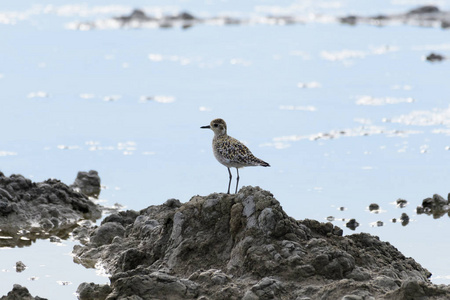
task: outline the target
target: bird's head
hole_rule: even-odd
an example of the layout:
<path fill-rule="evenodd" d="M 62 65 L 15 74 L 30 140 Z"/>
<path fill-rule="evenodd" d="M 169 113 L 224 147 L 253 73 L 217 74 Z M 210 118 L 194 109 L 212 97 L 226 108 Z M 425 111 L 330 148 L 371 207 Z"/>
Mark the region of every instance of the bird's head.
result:
<path fill-rule="evenodd" d="M 227 127 L 226 122 L 222 119 L 218 118 L 211 121 L 210 125 L 204 126 L 203 126 L 200 128 L 207 129 L 211 129 L 217 136 L 224 135 L 227 133 Z"/>

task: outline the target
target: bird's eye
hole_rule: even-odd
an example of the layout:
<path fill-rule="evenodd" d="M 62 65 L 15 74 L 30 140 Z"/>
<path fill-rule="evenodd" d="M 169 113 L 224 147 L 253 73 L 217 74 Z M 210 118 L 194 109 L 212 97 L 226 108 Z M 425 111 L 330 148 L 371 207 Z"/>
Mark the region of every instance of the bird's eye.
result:
<path fill-rule="evenodd" d="M 216 123 L 212 126 L 217 127 L 218 127 L 218 124 Z"/>

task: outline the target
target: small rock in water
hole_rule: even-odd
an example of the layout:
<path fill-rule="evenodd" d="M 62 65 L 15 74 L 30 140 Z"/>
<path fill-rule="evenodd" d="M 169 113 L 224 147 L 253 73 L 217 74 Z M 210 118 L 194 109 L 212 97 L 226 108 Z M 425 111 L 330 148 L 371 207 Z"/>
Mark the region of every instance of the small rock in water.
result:
<path fill-rule="evenodd" d="M 425 5 L 412 10 L 407 13 L 408 15 L 417 14 L 421 14 L 436 13 L 440 12 L 439 8 L 437 6 L 431 5 Z"/>
<path fill-rule="evenodd" d="M 422 201 L 422 205 L 417 207 L 415 211 L 419 214 L 423 214 L 424 213 L 428 215 L 432 215 L 436 219 L 441 217 L 447 213 L 448 213 L 450 209 L 449 204 L 449 200 L 444 199 L 443 197 L 437 194 L 436 194 L 431 198 L 427 198 Z"/>
<path fill-rule="evenodd" d="M 378 204 L 374 203 L 373 203 L 369 205 L 369 211 L 378 211 L 380 208 Z"/>
<path fill-rule="evenodd" d="M 17 274 L 18 273 L 23 272 L 26 268 L 26 266 L 22 261 L 18 261 L 17 263 L 16 261 L 16 266 L 15 266 Z"/>
<path fill-rule="evenodd" d="M 409 217 L 406 213 L 402 213 L 401 217 L 400 218 L 402 226 L 405 226 L 409 224 L 410 217 L 409 219 Z"/>
<path fill-rule="evenodd" d="M 345 209 L 345 207 L 339 207 L 340 212 L 341 211 L 344 211 Z"/>
<path fill-rule="evenodd" d="M 143 10 L 139 9 L 134 9 L 131 13 L 130 15 L 126 15 L 113 18 L 116 20 L 122 22 L 122 25 L 133 21 L 138 22 L 147 21 L 151 19 L 151 18 L 148 17 Z"/>
<path fill-rule="evenodd" d="M 90 172 L 84 172 L 82 171 L 78 172 L 77 177 L 74 183 L 71 187 L 73 188 L 77 188 L 84 194 L 89 197 L 90 196 L 95 197 L 93 198 L 98 198 L 101 188 L 101 181 L 97 171 L 93 170 L 88 171 Z"/>
<path fill-rule="evenodd" d="M 359 225 L 359 224 L 355 219 L 351 219 L 346 223 L 346 227 L 352 230 L 355 230 Z"/>
<path fill-rule="evenodd" d="M 403 199 L 400 199 L 400 198 L 396 200 L 397 205 L 398 207 L 403 208 L 407 205 L 407 200 Z"/>
<path fill-rule="evenodd" d="M 398 219 L 395 218 L 391 219 L 392 224 L 393 223 L 396 223 L 398 221 L 396 220 Z"/>
<path fill-rule="evenodd" d="M 383 26 L 397 24 L 407 24 L 415 26 L 430 27 L 435 27 L 448 28 L 450 25 L 450 17 L 448 11 L 441 11 L 437 6 L 431 5 L 425 5 L 400 14 L 378 15 L 369 16 L 355 15 L 349 15 L 345 17 L 341 17 L 337 20 L 342 24 L 354 25 L 359 24 L 367 24 L 379 26 Z"/>
<path fill-rule="evenodd" d="M 356 25 L 357 21 L 357 17 L 353 15 L 348 15 L 350 16 L 344 17 L 339 18 L 339 20 L 342 24 L 355 25 Z"/>
<path fill-rule="evenodd" d="M 442 61 L 446 59 L 443 55 L 432 53 L 427 56 L 426 55 L 426 60 L 432 62 L 438 62 Z"/>
<path fill-rule="evenodd" d="M 147 16 L 144 11 L 139 9 L 134 9 L 136 10 L 133 10 L 128 18 L 128 21 L 133 20 L 148 20 L 151 18 L 147 17 Z M 127 17 L 124 17 L 124 19 L 127 19 Z"/>
<path fill-rule="evenodd" d="M 421 206 L 417 206 L 416 211 L 417 214 L 423 214 L 424 212 L 424 208 Z"/>
<path fill-rule="evenodd" d="M 370 226 L 373 227 L 381 227 L 385 224 L 381 221 L 378 221 L 370 223 Z"/>
<path fill-rule="evenodd" d="M 178 17 L 179 19 L 184 20 L 193 20 L 196 18 L 193 15 L 187 12 L 182 12 Z"/>
<path fill-rule="evenodd" d="M 331 216 L 329 216 L 325 219 L 327 219 L 327 221 L 331 222 L 335 220 L 335 217 Z"/>

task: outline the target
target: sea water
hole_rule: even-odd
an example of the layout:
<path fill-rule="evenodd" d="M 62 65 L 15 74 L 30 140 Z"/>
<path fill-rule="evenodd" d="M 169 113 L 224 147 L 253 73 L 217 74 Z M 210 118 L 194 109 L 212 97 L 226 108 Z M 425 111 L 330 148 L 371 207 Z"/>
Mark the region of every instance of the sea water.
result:
<path fill-rule="evenodd" d="M 257 185 L 272 192 L 289 215 L 297 219 L 311 218 L 326 222 L 327 218 L 344 229 L 345 234 L 368 232 L 389 242 L 432 272 L 434 283 L 450 283 L 448 250 L 450 239 L 445 232 L 450 224 L 448 215 L 438 219 L 416 213 L 416 207 L 437 192 L 445 198 L 449 192 L 450 76 L 449 62 L 429 63 L 423 58 L 432 52 L 450 56 L 449 30 L 401 25 L 381 27 L 367 25 L 349 26 L 335 22 L 334 16 L 403 13 L 427 1 L 254 1 L 242 3 L 234 1 L 158 1 L 147 2 L 99 1 L 94 5 L 65 1 L 5 3 L 0 8 L 0 58 L 0 97 L 1 113 L 0 170 L 7 175 L 19 173 L 35 181 L 57 178 L 70 185 L 79 171 L 97 170 L 102 180 L 101 205 L 111 206 L 118 202 L 126 208 L 138 210 L 174 197 L 185 203 L 193 196 L 227 191 L 228 171 L 214 159 L 211 149 L 212 132 L 199 129 L 218 116 L 226 120 L 229 134 L 247 144 L 255 155 L 271 164 L 271 168 L 246 168 L 240 171 L 240 185 Z M 107 283 L 107 278 L 74 263 L 69 253 L 76 241 L 63 241 L 64 247 L 43 240 L 24 248 L 1 249 L 0 268 L 4 273 L 0 294 L 5 295 L 16 282 L 28 287 L 32 294 L 53 299 L 72 299 L 80 282 Z M 171 14 L 186 11 L 203 18 L 225 15 L 246 19 L 278 14 L 301 16 L 306 21 L 302 24 L 276 25 L 253 23 L 232 26 L 196 25 L 191 28 L 72 30 L 69 24 L 106 19 L 130 13 L 136 7 L 150 14 Z M 31 267 L 17 274 L 12 268 L 19 259 Z M 393 223 L 403 212 L 411 218 L 409 224 Z M 353 231 L 344 226 L 352 217 L 361 225 Z M 372 202 L 382 207 L 377 214 L 367 210 Z M 394 204 L 401 197 L 409 204 L 403 209 Z M 443 0 L 440 9 L 447 9 Z"/>

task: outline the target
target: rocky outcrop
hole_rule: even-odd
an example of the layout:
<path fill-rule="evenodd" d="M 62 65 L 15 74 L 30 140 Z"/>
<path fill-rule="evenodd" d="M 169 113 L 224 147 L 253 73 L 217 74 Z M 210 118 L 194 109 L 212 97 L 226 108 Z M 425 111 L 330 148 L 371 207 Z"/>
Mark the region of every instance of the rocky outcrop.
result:
<path fill-rule="evenodd" d="M 330 223 L 322 223 L 312 220 L 297 221 L 287 215 L 271 193 L 256 187 L 244 187 L 235 195 L 219 194 L 215 193 L 205 197 L 195 196 L 186 204 L 172 198 L 161 205 L 149 207 L 138 212 L 129 210 L 108 216 L 99 227 L 89 229 L 85 246 L 74 246 L 75 259 L 86 266 L 103 268 L 110 274 L 111 290 L 106 286 L 85 283 L 79 290 L 81 299 L 242 299 L 246 300 L 267 299 L 417 299 L 410 296 L 416 293 L 428 299 L 442 299 L 450 296 L 450 288 L 442 286 L 435 286 L 429 282 L 430 273 L 411 258 L 406 257 L 390 244 L 365 233 L 342 236 L 342 230 Z M 90 298 L 81 293 L 86 287 L 92 296 L 96 292 L 101 296 Z"/>
<path fill-rule="evenodd" d="M 365 16 L 350 15 L 348 16 L 339 18 L 339 21 L 344 24 L 352 25 L 361 24 L 369 24 L 379 26 L 385 26 L 395 24 L 402 24 L 427 27 L 440 27 L 445 29 L 450 27 L 450 11 L 442 11 L 437 6 L 427 5 L 409 11 L 405 13 L 399 14 L 387 15 Z"/>
<path fill-rule="evenodd" d="M 43 182 L 35 183 L 21 175 L 11 175 L 9 178 L 0 172 L 0 234 L 2 237 L 0 240 L 0 247 L 6 246 L 11 247 L 18 246 L 29 245 L 37 238 L 49 238 L 51 235 L 61 237 L 67 237 L 70 232 L 77 226 L 77 222 L 81 219 L 85 219 L 94 220 L 100 218 L 101 214 L 100 207 L 89 200 L 84 194 L 77 192 L 58 180 L 54 179 L 50 179 Z"/>
<path fill-rule="evenodd" d="M 47 300 L 46 298 L 42 298 L 38 296 L 34 297 L 31 295 L 26 287 L 22 287 L 21 285 L 15 284 L 12 290 L 5 296 L 1 296 L 0 300 Z"/>

